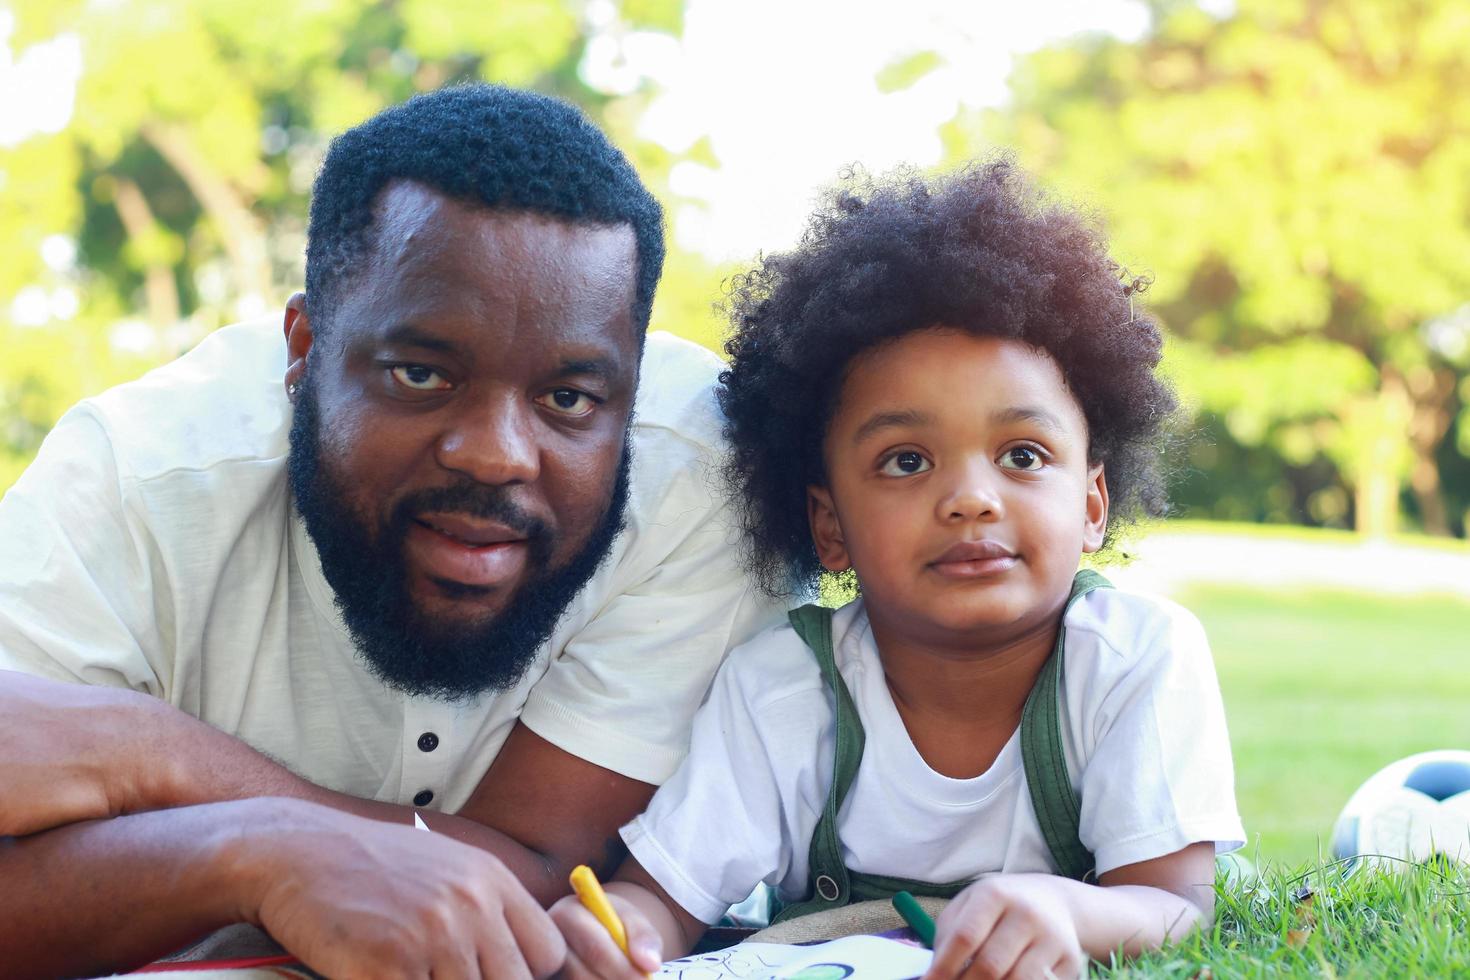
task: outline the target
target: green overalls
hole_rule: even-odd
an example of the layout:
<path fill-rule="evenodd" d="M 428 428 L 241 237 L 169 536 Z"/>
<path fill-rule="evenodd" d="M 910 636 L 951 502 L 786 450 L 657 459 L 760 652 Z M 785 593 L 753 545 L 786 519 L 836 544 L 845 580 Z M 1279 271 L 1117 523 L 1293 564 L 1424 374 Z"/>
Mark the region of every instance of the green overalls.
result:
<path fill-rule="evenodd" d="M 899 891 L 945 898 L 953 897 L 970 884 L 970 880 L 939 884 L 852 872 L 843 864 L 837 829 L 837 815 L 857 773 L 864 751 L 865 733 L 850 694 L 836 667 L 831 630 L 832 610 L 808 604 L 789 613 L 790 622 L 814 654 L 834 698 L 835 751 L 833 780 L 809 849 L 809 898 L 782 908 L 772 921 L 777 922 L 866 900 L 890 898 Z M 1046 844 L 1061 875 L 1080 880 L 1092 872 L 1095 860 L 1078 839 L 1080 807 L 1068 773 L 1063 747 L 1059 705 L 1063 692 L 1065 625 L 1058 627 L 1056 642 L 1024 706 L 1020 729 L 1023 763 L 1031 798 Z M 1062 617 L 1080 597 L 1097 588 L 1112 587 L 1099 573 L 1085 569 L 1076 575 Z"/>

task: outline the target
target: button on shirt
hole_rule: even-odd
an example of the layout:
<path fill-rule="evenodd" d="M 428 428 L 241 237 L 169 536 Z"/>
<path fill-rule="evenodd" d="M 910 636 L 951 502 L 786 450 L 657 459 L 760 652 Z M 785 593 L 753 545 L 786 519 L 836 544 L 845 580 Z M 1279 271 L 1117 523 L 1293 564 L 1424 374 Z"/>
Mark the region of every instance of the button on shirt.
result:
<path fill-rule="evenodd" d="M 454 704 L 401 694 L 383 686 L 360 662 L 336 609 L 313 544 L 293 508 L 285 476 L 291 410 L 282 385 L 287 354 L 277 319 L 222 328 L 181 359 L 73 408 L 48 436 L 36 460 L 0 503 L 0 667 L 70 681 L 130 688 L 152 694 L 251 744 L 319 785 L 364 798 L 407 804 L 431 789 L 433 808 L 453 813 L 467 801 L 517 720 L 565 751 L 635 779 L 659 784 L 686 752 L 691 717 L 725 651 L 780 617 L 737 568 L 737 528 L 716 482 L 723 446 L 712 386 L 721 364 L 711 353 L 664 333 L 648 336 L 632 433 L 633 467 L 625 531 L 521 681 L 509 690 Z"/>

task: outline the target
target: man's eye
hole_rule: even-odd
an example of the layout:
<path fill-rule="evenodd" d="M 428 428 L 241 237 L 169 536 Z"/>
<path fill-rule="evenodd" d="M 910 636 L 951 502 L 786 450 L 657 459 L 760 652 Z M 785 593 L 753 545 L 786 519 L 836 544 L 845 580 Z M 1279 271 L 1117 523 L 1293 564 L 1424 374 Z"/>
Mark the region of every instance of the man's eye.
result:
<path fill-rule="evenodd" d="M 590 396 L 583 392 L 567 388 L 558 388 L 537 399 L 539 403 L 562 415 L 577 417 L 589 415 L 596 405 L 596 401 Z"/>
<path fill-rule="evenodd" d="M 1018 470 L 1039 470 L 1045 461 L 1040 453 L 1033 449 L 1021 445 L 1007 450 L 1000 456 L 999 465 L 1003 468 Z"/>
<path fill-rule="evenodd" d="M 447 389 L 450 385 L 436 370 L 423 365 L 395 365 L 391 370 L 391 374 L 395 381 L 407 388 L 417 391 L 435 391 Z"/>
<path fill-rule="evenodd" d="M 923 457 L 920 453 L 913 451 L 903 451 L 888 457 L 881 465 L 880 472 L 886 476 L 900 477 L 912 475 L 932 469 L 932 463 Z"/>

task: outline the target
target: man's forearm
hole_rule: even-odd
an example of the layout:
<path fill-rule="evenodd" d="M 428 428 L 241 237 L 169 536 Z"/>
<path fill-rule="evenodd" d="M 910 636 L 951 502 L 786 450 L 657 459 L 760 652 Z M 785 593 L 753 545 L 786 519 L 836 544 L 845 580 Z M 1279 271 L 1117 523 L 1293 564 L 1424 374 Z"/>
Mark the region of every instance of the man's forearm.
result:
<path fill-rule="evenodd" d="M 313 785 L 241 741 L 161 701 L 136 692 L 63 683 L 0 670 L 0 744 L 6 748 L 0 764 L 0 835 L 26 836 L 82 821 L 219 802 L 278 796 L 311 802 L 370 819 L 411 826 L 411 808 L 362 800 Z M 506 745 L 492 769 L 502 775 L 492 782 L 488 773 L 467 808 L 477 820 L 427 813 L 424 820 L 441 836 L 490 852 L 544 905 L 569 891 L 565 873 L 576 863 L 600 864 L 607 839 L 615 840 L 616 826 L 640 810 L 653 789 L 575 758 L 527 733 L 513 732 Z M 485 825 L 505 827 L 509 835 Z"/>
<path fill-rule="evenodd" d="M 289 798 L 264 798 L 179 808 L 75 824 L 23 838 L 0 838 L 0 975 L 22 977 L 93 975 L 130 968 L 174 951 L 219 926 L 240 921 L 257 925 L 313 970 L 330 977 L 461 975 L 465 964 L 494 963 L 510 975 L 547 976 L 560 966 L 565 949 L 553 924 L 497 858 L 438 834 L 425 834 Z"/>
<path fill-rule="evenodd" d="M 239 740 L 183 714 L 181 723 L 198 727 L 191 738 L 172 738 L 169 749 L 170 766 L 130 808 L 136 810 L 183 806 L 260 797 L 288 797 L 311 802 L 374 820 L 413 825 L 413 807 L 362 799 L 317 786 Z M 493 853 L 541 903 L 548 905 L 569 891 L 565 873 L 557 863 L 499 831 L 469 819 L 430 811 L 418 811 L 432 831 Z"/>
<path fill-rule="evenodd" d="M 223 857 L 235 837 L 227 811 L 231 804 L 172 810 L 76 824 L 22 838 L 0 838 L 0 949 L 5 950 L 5 976 L 42 977 L 103 974 L 133 967 L 173 951 L 216 928 L 245 918 L 249 901 Z"/>

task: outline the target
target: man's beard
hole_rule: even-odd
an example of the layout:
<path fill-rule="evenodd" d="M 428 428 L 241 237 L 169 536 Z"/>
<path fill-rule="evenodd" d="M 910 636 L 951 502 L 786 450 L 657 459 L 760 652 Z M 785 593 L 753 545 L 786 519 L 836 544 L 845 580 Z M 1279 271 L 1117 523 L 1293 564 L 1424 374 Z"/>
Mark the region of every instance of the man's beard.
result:
<path fill-rule="evenodd" d="M 555 540 L 543 522 L 523 512 L 500 487 L 468 481 L 410 493 L 395 506 L 386 528 L 368 528 L 346 505 L 347 496 L 322 463 L 319 412 L 314 381 L 309 372 L 299 387 L 290 435 L 289 480 L 296 507 L 319 554 L 323 572 L 335 595 L 335 602 L 361 656 L 378 679 L 402 692 L 456 701 L 512 687 L 524 676 L 566 609 L 603 562 L 623 528 L 632 448 L 626 437 L 610 503 L 584 547 L 561 567 L 548 567 Z M 405 537 L 416 516 L 431 512 L 464 514 L 498 521 L 527 538 L 527 576 L 502 611 L 480 622 L 450 625 L 437 622 L 416 608 L 409 590 L 404 555 Z"/>

